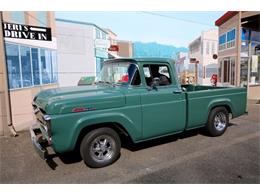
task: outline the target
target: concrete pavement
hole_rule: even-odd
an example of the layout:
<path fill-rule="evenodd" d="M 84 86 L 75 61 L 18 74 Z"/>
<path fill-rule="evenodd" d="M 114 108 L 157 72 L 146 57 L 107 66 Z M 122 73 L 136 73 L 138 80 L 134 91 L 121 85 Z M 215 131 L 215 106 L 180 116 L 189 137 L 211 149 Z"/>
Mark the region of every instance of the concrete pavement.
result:
<path fill-rule="evenodd" d="M 39 158 L 34 150 L 30 140 L 29 132 L 22 132 L 17 138 L 7 137 L 0 137 L 0 144 L 1 160 L 0 169 L 0 183 L 260 183 L 260 104 L 250 104 L 249 109 L 249 115 L 245 115 L 231 121 L 231 125 L 223 136 L 211 138 L 203 134 L 203 129 L 198 129 L 182 134 L 147 142 L 130 147 L 127 145 L 122 150 L 120 159 L 112 165 L 104 168 L 96 169 L 91 169 L 85 165 L 78 155 L 70 154 L 60 156 L 53 153 L 53 161 L 48 164 Z M 54 171 L 51 167 L 56 167 Z"/>

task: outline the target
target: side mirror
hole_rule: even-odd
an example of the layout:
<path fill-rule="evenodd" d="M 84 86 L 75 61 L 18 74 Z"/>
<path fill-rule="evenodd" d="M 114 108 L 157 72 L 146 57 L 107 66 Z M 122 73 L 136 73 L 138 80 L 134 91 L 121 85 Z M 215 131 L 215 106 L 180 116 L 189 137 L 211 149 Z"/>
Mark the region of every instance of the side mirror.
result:
<path fill-rule="evenodd" d="M 156 89 L 157 89 L 157 85 L 158 87 L 160 83 L 160 79 L 158 77 L 154 77 L 156 78 L 153 78 L 151 86 L 151 88 Z"/>

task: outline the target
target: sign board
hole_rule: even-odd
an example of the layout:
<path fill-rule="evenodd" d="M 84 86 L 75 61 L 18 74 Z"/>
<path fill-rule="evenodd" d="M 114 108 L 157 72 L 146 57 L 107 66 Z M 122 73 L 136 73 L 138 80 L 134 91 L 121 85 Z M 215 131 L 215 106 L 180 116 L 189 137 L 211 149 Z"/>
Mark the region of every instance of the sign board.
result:
<path fill-rule="evenodd" d="M 52 41 L 51 32 L 51 28 L 42 27 L 36 26 L 32 26 L 20 24 L 8 23 L 5 22 L 1 25 L 3 25 L 3 33 L 4 37 L 9 38 L 25 39 L 34 40 L 48 41 Z"/>
<path fill-rule="evenodd" d="M 196 58 L 190 58 L 190 63 L 196 63 Z"/>
<path fill-rule="evenodd" d="M 108 51 L 119 51 L 119 46 L 117 45 L 111 45 L 108 49 Z"/>

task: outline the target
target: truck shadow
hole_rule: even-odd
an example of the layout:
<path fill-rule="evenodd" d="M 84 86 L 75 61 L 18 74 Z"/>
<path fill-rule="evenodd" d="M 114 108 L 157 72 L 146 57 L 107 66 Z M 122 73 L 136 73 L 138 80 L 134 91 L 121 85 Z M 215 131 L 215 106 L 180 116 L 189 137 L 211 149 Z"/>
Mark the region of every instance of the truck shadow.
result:
<path fill-rule="evenodd" d="M 184 131 L 184 132 L 172 135 L 166 136 L 167 137 L 157 138 L 152 140 L 144 141 L 145 142 L 135 144 L 130 141 L 132 140 L 126 139 L 125 138 L 122 142 L 122 147 L 131 151 L 136 151 L 164 144 L 176 141 L 180 139 L 183 139 L 199 135 L 210 137 L 205 128 L 206 127 L 201 127 L 203 128 L 199 128 L 188 131 Z M 237 124 L 229 123 L 229 127 L 235 125 Z"/>
<path fill-rule="evenodd" d="M 199 135 L 203 135 L 208 136 L 205 132 L 205 129 L 203 128 L 198 128 L 200 129 L 196 129 L 189 131 L 185 131 L 181 133 L 176 134 L 167 136 L 166 137 L 158 138 L 150 140 L 135 144 L 130 141 L 132 140 L 126 139 L 123 141 L 122 142 L 122 147 L 126 149 L 134 152 L 135 151 L 142 150 L 147 148 L 156 146 L 160 145 L 165 144 L 176 141 L 180 139 L 182 139 Z"/>

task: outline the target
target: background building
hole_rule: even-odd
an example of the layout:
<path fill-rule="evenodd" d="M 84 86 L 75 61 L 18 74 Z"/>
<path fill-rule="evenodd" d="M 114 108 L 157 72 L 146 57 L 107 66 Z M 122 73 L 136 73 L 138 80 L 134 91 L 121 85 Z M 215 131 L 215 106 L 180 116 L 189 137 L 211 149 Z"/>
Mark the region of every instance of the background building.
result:
<path fill-rule="evenodd" d="M 118 38 L 116 34 L 110 29 L 105 29 L 108 34 L 108 35 L 110 42 L 111 47 L 109 49 L 109 54 L 110 54 L 116 58 L 119 57 L 132 57 L 133 55 L 133 45 L 131 41 L 122 40 L 118 40 Z"/>
<path fill-rule="evenodd" d="M 219 81 L 222 85 L 229 86 L 243 86 L 247 85 L 248 71 L 248 64 L 250 64 L 249 77 L 249 91 L 248 98 L 260 100 L 260 12 L 248 12 L 228 11 L 215 22 L 215 25 L 219 27 L 219 45 L 218 43 L 219 51 L 218 59 L 219 67 Z"/>
<path fill-rule="evenodd" d="M 10 97 L 10 101 L 13 125 L 16 130 L 22 130 L 29 127 L 33 119 L 32 108 L 31 103 L 33 98 L 36 93 L 43 89 L 52 88 L 57 86 L 57 74 L 56 51 L 56 38 L 55 19 L 54 12 L 24 12 L 20 11 L 18 12 L 2 12 L 3 17 L 0 19 L 4 22 L 19 24 L 23 24 L 35 26 L 50 27 L 52 34 L 52 41 L 46 41 L 11 38 L 3 38 L 2 28 L 0 34 L 0 39 L 5 42 L 0 47 L 0 61 L 1 59 L 0 68 L 0 105 L 1 109 L 0 116 L 0 134 L 3 133 L 4 126 L 2 125 L 6 123 L 6 98 L 9 90 Z M 5 91 L 5 83 L 8 82 L 9 89 Z M 5 68 L 7 69 L 7 75 L 5 75 Z M 6 57 L 6 64 L 4 61 Z M 4 67 L 5 63 L 7 67 Z"/>
<path fill-rule="evenodd" d="M 217 74 L 218 67 L 217 64 L 217 59 L 213 59 L 213 55 L 218 53 L 217 52 L 218 34 L 218 30 L 216 29 L 209 29 L 211 30 L 201 32 L 201 35 L 189 44 L 189 55 L 190 61 L 198 61 L 198 83 L 200 84 L 207 85 L 211 85 L 210 79 L 213 74 Z"/>
<path fill-rule="evenodd" d="M 92 77 L 96 77 L 99 73 L 102 67 L 102 62 L 106 59 L 108 59 L 108 49 L 110 46 L 110 42 L 108 39 L 108 33 L 104 30 L 96 25 L 91 23 L 81 22 L 60 19 L 56 19 L 57 33 L 58 56 L 59 86 L 76 86 L 78 83 L 81 77 L 91 76 Z"/>

